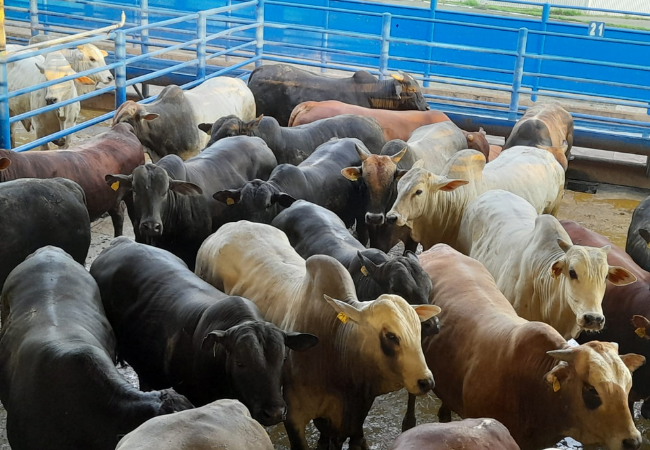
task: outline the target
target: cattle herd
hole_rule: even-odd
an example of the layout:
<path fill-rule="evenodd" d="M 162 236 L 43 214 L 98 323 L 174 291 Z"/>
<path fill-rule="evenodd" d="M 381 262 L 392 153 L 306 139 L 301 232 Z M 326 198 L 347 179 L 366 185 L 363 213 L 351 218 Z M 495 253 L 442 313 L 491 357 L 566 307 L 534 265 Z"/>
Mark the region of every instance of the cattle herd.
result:
<path fill-rule="evenodd" d="M 0 332 L 0 399 L 7 411 L 6 433 L 13 450 L 273 449 L 264 427 L 283 422 L 292 450 L 307 450 L 306 426 L 312 421 L 318 432 L 318 450 L 369 449 L 362 425 L 376 397 L 405 388 L 409 394 L 403 432 L 390 449 L 541 450 L 567 437 L 616 450 L 638 450 L 643 440 L 634 423 L 633 402 L 650 397 L 650 369 L 643 366 L 650 353 L 650 230 L 646 222 L 649 199 L 639 205 L 629 230 L 627 254 L 593 231 L 555 217 L 564 194 L 565 172 L 573 138 L 572 116 L 554 102 L 532 106 L 516 125 L 502 150 L 488 144 L 484 131 L 462 131 L 442 112 L 430 111 L 415 79 L 401 72 L 383 81 L 362 70 L 347 78 L 332 78 L 280 64 L 257 67 L 247 82 L 218 76 L 187 92 L 170 85 L 148 106 L 128 101 L 117 110 L 110 130 L 67 150 L 18 153 L 0 149 L 0 230 L 1 327 Z M 90 223 L 107 212 L 113 220 L 115 238 L 86 271 L 83 266 L 90 244 Z M 416 425 L 415 400 L 432 390 L 442 402 L 436 424 Z M 76 55 L 44 58 L 43 78 L 92 50 L 95 63 L 102 52 L 85 47 Z M 23 109 L 57 101 L 48 92 L 14 99 Z M 125 378 L 115 365 L 128 363 L 138 375 L 139 390 Z M 135 242 L 123 236 L 123 204 L 134 227 Z M 35 82 L 18 78 L 10 64 L 8 82 Z M 54 113 L 55 123 L 70 119 L 66 112 Z M 650 407 L 642 406 L 642 416 L 650 418 Z M 466 420 L 451 422 L 452 411 Z"/>

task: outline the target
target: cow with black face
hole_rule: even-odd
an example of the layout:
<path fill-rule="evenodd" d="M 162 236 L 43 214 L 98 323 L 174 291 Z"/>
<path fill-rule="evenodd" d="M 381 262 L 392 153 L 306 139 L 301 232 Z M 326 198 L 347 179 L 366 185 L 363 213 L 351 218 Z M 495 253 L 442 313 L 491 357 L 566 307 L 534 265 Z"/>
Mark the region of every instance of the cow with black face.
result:
<path fill-rule="evenodd" d="M 126 238 L 118 238 L 92 263 L 91 272 L 99 286 L 107 315 L 117 335 L 119 356 L 129 363 L 137 372 L 142 387 L 153 388 L 172 386 L 198 406 L 223 398 L 237 398 L 245 404 L 255 419 L 267 427 L 283 421 L 287 407 L 282 397 L 282 376 L 283 364 L 290 350 L 303 351 L 315 346 L 319 339 L 309 334 L 283 331 L 263 319 L 255 305 L 247 299 L 226 295 L 204 282 L 190 271 L 181 260 L 166 251 L 133 242 Z"/>

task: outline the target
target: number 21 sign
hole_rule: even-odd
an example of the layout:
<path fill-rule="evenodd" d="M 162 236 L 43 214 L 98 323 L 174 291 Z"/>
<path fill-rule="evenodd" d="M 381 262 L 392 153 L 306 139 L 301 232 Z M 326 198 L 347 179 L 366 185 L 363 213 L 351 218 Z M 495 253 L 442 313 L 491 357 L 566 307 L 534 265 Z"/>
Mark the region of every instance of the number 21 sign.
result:
<path fill-rule="evenodd" d="M 588 36 L 593 37 L 604 37 L 605 26 L 605 22 L 597 22 L 593 21 L 589 23 L 588 28 Z"/>

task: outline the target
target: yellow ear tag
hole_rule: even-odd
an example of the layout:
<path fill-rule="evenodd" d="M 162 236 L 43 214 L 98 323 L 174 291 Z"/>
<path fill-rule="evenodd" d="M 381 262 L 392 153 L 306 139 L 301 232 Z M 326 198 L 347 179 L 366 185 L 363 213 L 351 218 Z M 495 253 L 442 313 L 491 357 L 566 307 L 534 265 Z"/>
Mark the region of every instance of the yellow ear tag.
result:
<path fill-rule="evenodd" d="M 117 181 L 113 183 L 110 187 L 115 191 L 117 191 L 119 188 L 119 181 Z"/>
<path fill-rule="evenodd" d="M 558 392 L 560 389 L 561 388 L 559 380 L 558 381 L 557 377 L 554 377 L 553 382 L 553 390 L 554 392 Z"/>
<path fill-rule="evenodd" d="M 640 338 L 644 338 L 646 335 L 646 329 L 640 327 L 635 330 L 635 332 Z"/>
<path fill-rule="evenodd" d="M 233 205 L 235 203 L 233 199 L 231 198 L 227 198 L 226 202 L 228 206 L 229 205 Z"/>
<path fill-rule="evenodd" d="M 368 276 L 368 272 L 365 266 L 362 266 L 361 268 L 361 272 L 364 276 Z"/>
<path fill-rule="evenodd" d="M 349 318 L 345 313 L 341 312 L 337 315 L 337 318 L 344 324 L 346 324 Z"/>

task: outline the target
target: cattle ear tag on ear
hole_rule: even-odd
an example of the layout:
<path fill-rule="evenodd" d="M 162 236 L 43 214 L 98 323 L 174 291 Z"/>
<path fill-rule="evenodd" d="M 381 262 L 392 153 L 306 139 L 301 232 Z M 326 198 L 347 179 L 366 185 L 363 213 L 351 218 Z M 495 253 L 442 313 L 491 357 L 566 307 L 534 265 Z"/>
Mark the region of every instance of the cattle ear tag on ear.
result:
<path fill-rule="evenodd" d="M 368 271 L 366 267 L 365 266 L 365 265 L 361 267 L 361 272 L 364 276 L 368 276 Z"/>
<path fill-rule="evenodd" d="M 119 181 L 117 181 L 110 185 L 112 186 L 109 187 L 115 191 L 117 191 L 119 188 Z"/>
<path fill-rule="evenodd" d="M 348 322 L 349 318 L 345 313 L 341 312 L 339 312 L 337 316 L 337 319 L 341 321 L 344 325 L 345 324 Z"/>
<path fill-rule="evenodd" d="M 228 197 L 226 200 L 226 204 L 229 205 L 233 205 L 235 202 L 232 198 Z"/>
<path fill-rule="evenodd" d="M 553 390 L 554 392 L 558 392 L 560 390 L 561 386 L 559 381 L 557 377 L 554 376 L 553 379 Z"/>
<path fill-rule="evenodd" d="M 645 328 L 640 327 L 636 329 L 635 328 L 635 332 L 640 338 L 644 338 L 646 336 L 646 332 Z"/>

